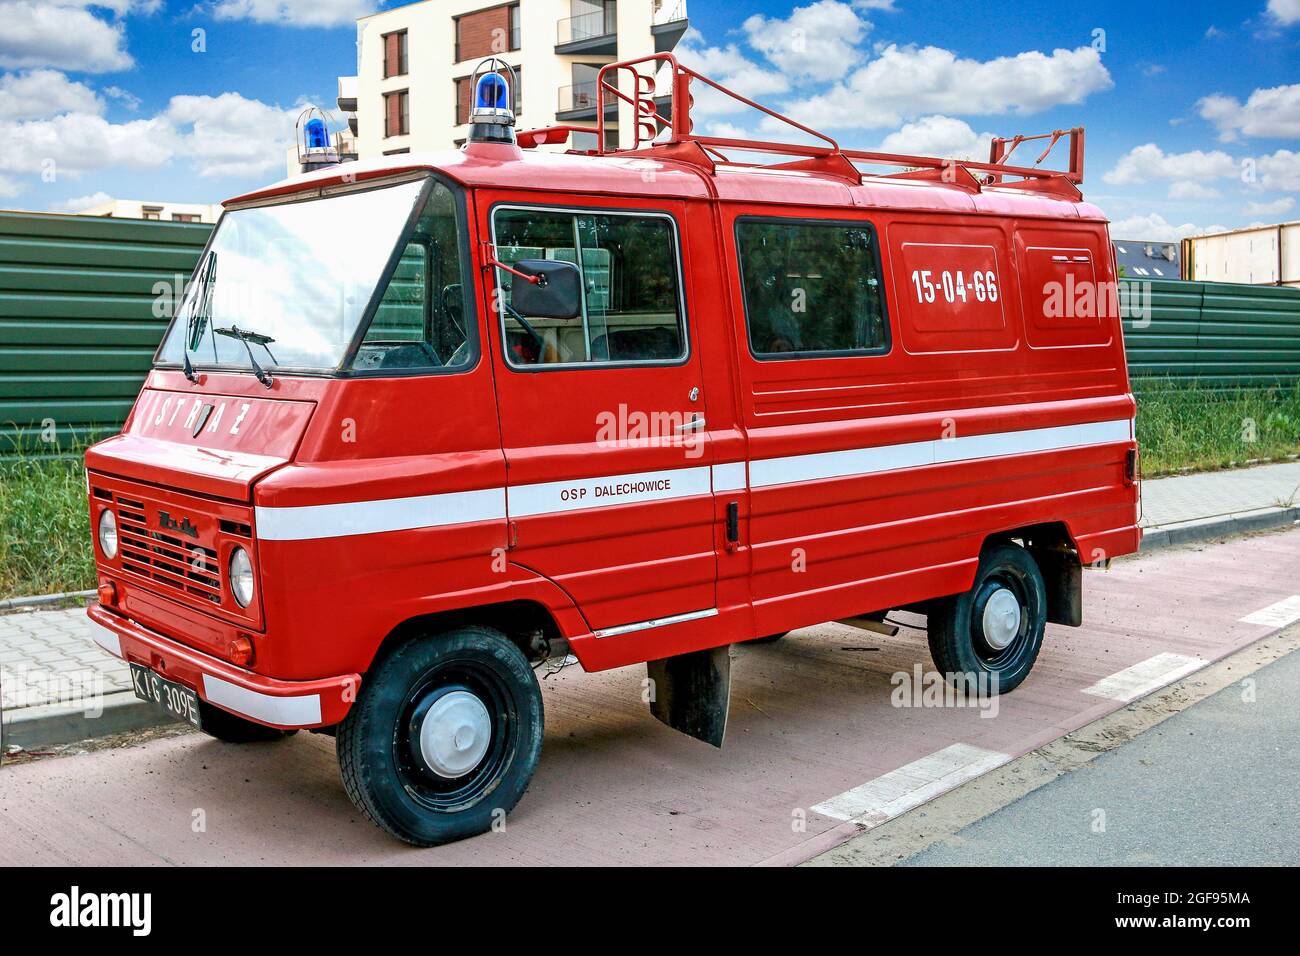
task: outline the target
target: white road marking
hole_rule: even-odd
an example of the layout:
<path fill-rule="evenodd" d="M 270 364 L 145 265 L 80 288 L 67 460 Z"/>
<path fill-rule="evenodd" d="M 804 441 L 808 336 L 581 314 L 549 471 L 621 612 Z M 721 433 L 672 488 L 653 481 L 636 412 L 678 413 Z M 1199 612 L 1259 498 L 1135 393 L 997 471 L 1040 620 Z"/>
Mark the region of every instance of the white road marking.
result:
<path fill-rule="evenodd" d="M 1284 627 L 1300 619 L 1300 595 L 1293 595 L 1241 618 L 1240 622 L 1251 624 L 1265 625 L 1279 628 Z"/>
<path fill-rule="evenodd" d="M 1127 703 L 1174 682 L 1210 663 L 1202 658 L 1172 653 L 1161 653 L 1122 670 L 1084 689 L 1083 693 Z"/>
<path fill-rule="evenodd" d="M 839 820 L 852 820 L 869 828 L 878 826 L 920 805 L 965 782 L 978 777 L 1010 761 L 1012 756 L 962 743 L 958 743 L 892 771 L 810 808 L 816 813 Z"/>

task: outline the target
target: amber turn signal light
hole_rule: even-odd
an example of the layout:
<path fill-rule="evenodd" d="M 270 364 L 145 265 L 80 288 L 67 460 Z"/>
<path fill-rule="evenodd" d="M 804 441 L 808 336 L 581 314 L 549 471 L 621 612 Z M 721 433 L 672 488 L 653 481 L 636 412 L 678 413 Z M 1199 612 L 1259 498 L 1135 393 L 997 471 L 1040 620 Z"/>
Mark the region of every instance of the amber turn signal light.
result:
<path fill-rule="evenodd" d="M 97 592 L 98 599 L 101 605 L 114 606 L 117 599 L 117 591 L 114 583 L 109 580 L 99 585 Z"/>
<path fill-rule="evenodd" d="M 227 656 L 235 665 L 246 666 L 251 662 L 253 657 L 253 647 L 250 639 L 246 636 L 240 635 L 231 640 L 227 647 Z"/>

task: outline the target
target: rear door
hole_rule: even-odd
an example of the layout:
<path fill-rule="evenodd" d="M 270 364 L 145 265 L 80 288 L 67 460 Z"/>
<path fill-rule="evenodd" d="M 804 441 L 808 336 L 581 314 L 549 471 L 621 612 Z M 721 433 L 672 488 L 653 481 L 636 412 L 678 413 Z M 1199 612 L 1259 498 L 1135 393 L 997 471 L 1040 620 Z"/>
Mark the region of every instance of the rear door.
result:
<path fill-rule="evenodd" d="M 681 206 L 598 208 L 594 198 L 590 206 L 559 206 L 509 202 L 483 203 L 483 229 L 503 264 L 544 258 L 578 263 L 584 281 L 583 315 L 569 321 L 517 315 L 511 304 L 512 274 L 504 269 L 485 270 L 485 301 L 502 303 L 492 322 L 501 431 L 508 472 L 508 511 L 513 539 L 511 560 L 554 580 L 572 596 L 594 631 L 618 634 L 667 618 L 695 619 L 715 614 L 716 565 L 706 399 L 702 386 L 699 350 L 690 333 L 682 280 Z"/>

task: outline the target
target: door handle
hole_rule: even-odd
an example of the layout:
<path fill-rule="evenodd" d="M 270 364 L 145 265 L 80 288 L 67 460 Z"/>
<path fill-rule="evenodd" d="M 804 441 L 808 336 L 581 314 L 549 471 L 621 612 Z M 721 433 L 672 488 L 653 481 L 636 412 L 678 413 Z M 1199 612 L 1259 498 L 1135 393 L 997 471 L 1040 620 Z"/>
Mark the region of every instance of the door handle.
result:
<path fill-rule="evenodd" d="M 701 415 L 697 414 L 689 421 L 675 426 L 675 430 L 679 432 L 684 432 L 702 430 L 705 426 L 705 418 Z"/>

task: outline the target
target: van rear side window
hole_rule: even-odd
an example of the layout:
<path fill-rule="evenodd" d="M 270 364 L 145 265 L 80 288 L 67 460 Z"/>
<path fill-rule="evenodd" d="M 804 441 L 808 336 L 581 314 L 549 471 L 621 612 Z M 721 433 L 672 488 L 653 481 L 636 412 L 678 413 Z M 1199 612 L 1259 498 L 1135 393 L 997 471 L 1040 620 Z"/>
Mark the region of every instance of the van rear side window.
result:
<path fill-rule="evenodd" d="M 516 367 L 606 363 L 677 363 L 687 356 L 684 311 L 681 304 L 676 237 L 673 221 L 667 215 L 570 212 L 564 210 L 505 207 L 496 210 L 493 222 L 496 255 L 507 266 L 522 260 L 558 259 L 579 265 L 583 290 L 583 315 L 573 319 L 530 317 L 514 311 L 511 291 L 515 276 L 498 269 L 507 360 Z"/>
<path fill-rule="evenodd" d="M 826 222 L 747 218 L 736 221 L 736 237 L 751 352 L 760 359 L 843 355 L 881 354 L 889 350 L 888 330 L 875 231 L 868 223 Z"/>

